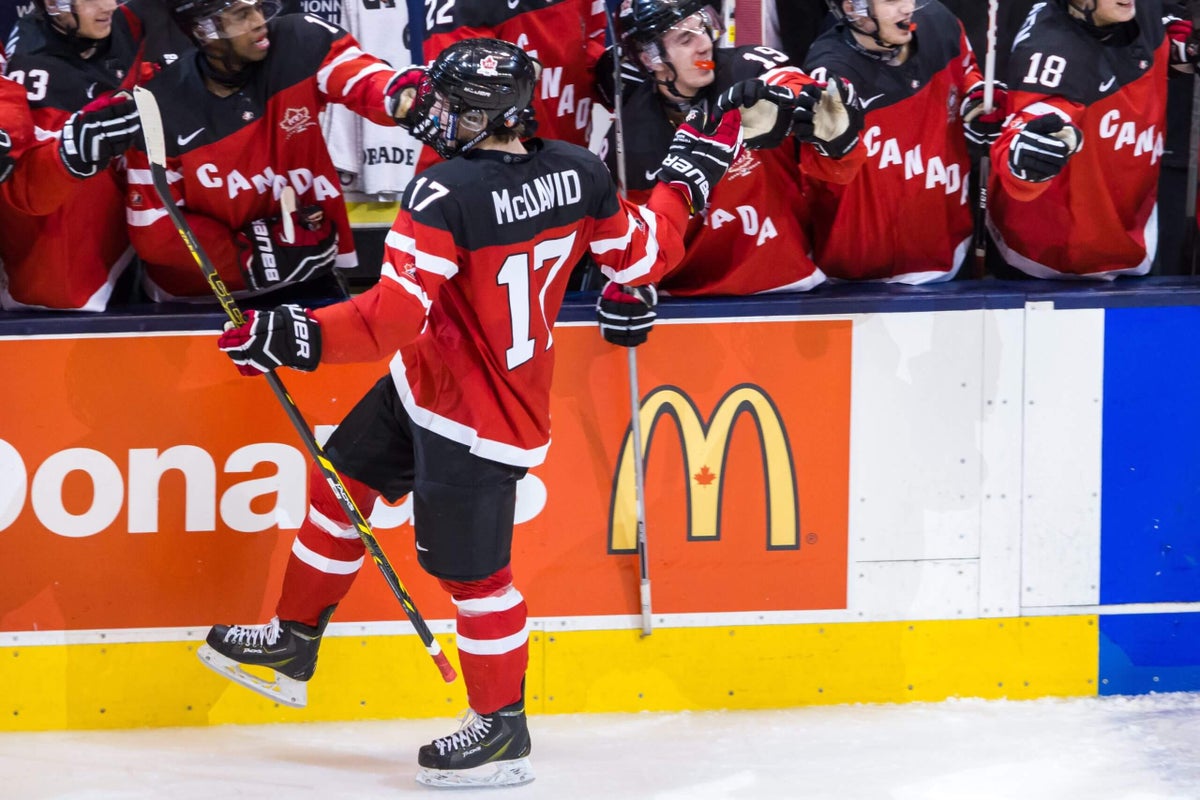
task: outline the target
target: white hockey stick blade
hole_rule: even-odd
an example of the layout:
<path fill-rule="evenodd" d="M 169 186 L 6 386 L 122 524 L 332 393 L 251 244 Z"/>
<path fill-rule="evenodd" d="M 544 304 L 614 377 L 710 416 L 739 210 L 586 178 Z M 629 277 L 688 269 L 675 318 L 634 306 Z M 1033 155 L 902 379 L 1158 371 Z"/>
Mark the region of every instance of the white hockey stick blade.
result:
<path fill-rule="evenodd" d="M 133 88 L 133 98 L 138 111 L 145 141 L 148 159 L 151 163 L 166 168 L 166 147 L 161 115 L 158 105 L 153 93 L 143 87 L 139 86 Z"/>
<path fill-rule="evenodd" d="M 197 649 L 197 655 L 206 666 L 224 677 L 258 693 L 277 703 L 296 708 L 304 708 L 307 703 L 307 684 L 274 671 L 275 681 L 269 681 L 247 671 L 243 665 L 219 653 L 206 643 Z"/>
<path fill-rule="evenodd" d="M 459 788 L 480 787 L 501 787 L 522 785 L 533 781 L 535 777 L 528 757 L 520 759 L 488 763 L 474 768 L 461 770 L 440 770 L 422 767 L 415 776 L 417 782 L 427 786 Z"/>
<path fill-rule="evenodd" d="M 294 214 L 296 209 L 296 194 L 294 188 L 289 185 L 283 188 L 280 199 L 282 219 L 282 238 L 284 243 L 292 244 L 296 241 L 295 234 Z"/>

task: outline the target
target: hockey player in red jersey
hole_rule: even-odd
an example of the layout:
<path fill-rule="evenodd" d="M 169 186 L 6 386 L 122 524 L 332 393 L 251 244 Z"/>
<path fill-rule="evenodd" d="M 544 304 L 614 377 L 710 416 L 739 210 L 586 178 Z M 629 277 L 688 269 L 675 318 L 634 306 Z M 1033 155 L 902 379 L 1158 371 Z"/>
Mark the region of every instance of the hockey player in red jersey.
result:
<path fill-rule="evenodd" d="M 865 114 L 863 139 L 868 162 L 849 185 L 832 184 L 811 173 L 804 178 L 812 215 L 814 258 L 830 278 L 918 284 L 953 279 L 967 255 L 974 228 L 968 185 L 971 168 L 967 136 L 985 144 L 998 133 L 1005 94 L 1003 86 L 997 86 L 995 110 L 982 119 L 983 80 L 960 21 L 936 0 L 830 0 L 830 7 L 838 22 L 811 47 L 804 66 L 815 78 L 831 73 L 847 76 L 858 88 Z"/>
<path fill-rule="evenodd" d="M 810 257 L 804 200 L 801 194 L 798 169 L 834 182 L 850 180 L 862 164 L 863 151 L 858 145 L 859 119 L 851 87 L 839 81 L 840 89 L 830 92 L 787 62 L 783 54 L 763 46 L 717 49 L 721 20 L 709 0 L 626 0 L 618 19 L 623 48 L 621 121 L 625 160 L 624 179 L 631 199 L 640 200 L 655 186 L 655 173 L 678 125 L 690 109 L 714 110 L 753 105 L 760 99 L 785 105 L 773 129 L 747 140 L 747 147 L 714 193 L 707 215 L 694 219 L 687 235 L 687 252 L 681 264 L 661 281 L 658 287 L 674 295 L 741 295 L 772 291 L 805 291 L 825 280 Z M 614 106 L 612 57 L 606 57 L 597 71 L 600 93 L 610 108 Z M 608 137 L 608 162 L 615 175 L 618 171 L 615 125 Z M 615 344 L 616 322 L 601 309 L 602 332 Z M 609 311 L 630 309 L 611 305 Z"/>
<path fill-rule="evenodd" d="M 1083 277 L 1110 279 L 1119 275 L 1145 275 L 1151 268 L 1157 245 L 1156 194 L 1163 148 L 1170 43 L 1164 29 L 1162 0 L 1049 0 L 1034 7 L 1018 35 L 1009 61 L 1014 110 L 992 152 L 994 171 L 989 204 L 989 228 L 1006 264 L 1038 278 Z"/>
<path fill-rule="evenodd" d="M 439 3 L 429 17 L 422 51 L 428 64 L 451 44 L 466 38 L 490 37 L 514 42 L 542 64 L 543 68 L 531 107 L 537 124 L 536 136 L 588 146 L 594 98 L 594 66 L 604 50 L 605 10 L 602 0 L 512 0 L 502 3 L 491 0 L 456 0 L 450 4 Z M 425 148 L 420 158 L 419 170 L 439 161 L 436 153 Z"/>
<path fill-rule="evenodd" d="M 197 51 L 166 69 L 145 87 L 156 95 L 166 125 L 170 184 L 194 231 L 228 288 L 238 297 L 301 284 L 300 290 L 312 294 L 339 294 L 331 269 L 356 265 L 354 245 L 338 177 L 327 150 L 317 117 L 328 102 L 340 103 L 380 125 L 392 125 L 401 92 L 421 71 L 399 72 L 361 49 L 348 33 L 314 15 L 276 15 L 274 2 L 254 0 L 170 0 L 176 22 L 195 40 Z M 143 260 L 148 293 L 156 300 L 198 297 L 211 300 L 210 290 L 153 189 L 145 152 L 134 150 L 129 155 L 127 218 L 133 243 Z M 280 200 L 289 185 L 298 197 L 293 237 L 287 236 Z"/>
<path fill-rule="evenodd" d="M 493 39 L 470 39 L 450 45 L 431 66 L 416 100 L 413 131 L 447 159 L 410 182 L 388 240 L 380 282 L 357 298 L 311 312 L 292 305 L 249 316 L 246 324 L 223 334 L 219 343 L 246 375 L 284 366 L 310 370 L 326 362 L 374 361 L 394 352 L 390 372 L 350 411 L 325 446 L 359 508 L 369 508 L 379 493 L 393 502 L 412 492 L 417 560 L 451 595 L 457 608 L 457 642 L 471 713 L 458 732 L 420 748 L 418 781 L 435 785 L 514 784 L 531 780 L 523 685 L 528 655 L 525 601 L 516 586 L 510 561 L 517 481 L 543 460 L 550 441 L 549 390 L 555 361 L 551 328 L 561 306 L 570 267 L 587 251 L 613 280 L 635 285 L 655 281 L 683 255 L 682 235 L 691 210 L 702 211 L 711 188 L 734 158 L 740 137 L 740 115 L 731 112 L 711 134 L 683 125 L 659 171 L 659 183 L 645 208 L 622 201 L 603 162 L 584 148 L 555 140 L 522 139 L 523 118 L 536 86 L 539 65 L 517 46 Z M 208 664 L 254 689 L 256 680 L 236 670 L 242 664 L 272 667 L 282 693 L 257 685 L 267 696 L 303 698 L 325 626 L 363 563 L 364 547 L 319 473 L 310 478 L 310 511 L 293 544 L 275 620 L 263 626 L 214 626 L 199 654 Z"/>
<path fill-rule="evenodd" d="M 132 86 L 140 76 L 140 20 L 114 0 L 44 0 L 41 9 L 19 21 L 9 42 L 8 78 L 24 85 L 32 119 L 39 133 L 0 188 L 0 256 L 4 274 L 0 286 L 0 301 L 6 309 L 27 307 L 97 311 L 106 308 L 115 283 L 133 256 L 124 228 L 121 178 L 113 162 L 134 140 L 140 128 L 132 101 L 120 90 Z"/>

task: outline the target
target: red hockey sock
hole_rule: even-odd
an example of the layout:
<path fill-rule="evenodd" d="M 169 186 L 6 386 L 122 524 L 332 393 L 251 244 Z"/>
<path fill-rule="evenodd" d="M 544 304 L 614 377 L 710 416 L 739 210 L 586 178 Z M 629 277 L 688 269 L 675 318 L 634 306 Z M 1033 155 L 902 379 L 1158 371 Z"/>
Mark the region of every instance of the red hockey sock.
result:
<path fill-rule="evenodd" d="M 457 608 L 457 645 L 470 707 L 481 715 L 490 714 L 521 699 L 522 685 L 528 662 L 527 608 L 523 596 L 513 587 L 511 568 L 506 567 L 484 580 L 468 582 L 440 580 L 440 584 L 450 593 Z"/>
<path fill-rule="evenodd" d="M 308 515 L 296 535 L 285 574 L 282 592 L 275 611 L 281 619 L 298 621 L 308 625 L 316 625 L 320 615 L 328 606 L 338 603 L 347 593 L 364 561 L 365 548 L 357 532 L 342 509 L 319 468 L 313 464 L 309 476 L 310 506 Z M 343 475 L 343 482 L 358 508 L 365 514 L 369 514 L 378 493 L 364 484 Z"/>

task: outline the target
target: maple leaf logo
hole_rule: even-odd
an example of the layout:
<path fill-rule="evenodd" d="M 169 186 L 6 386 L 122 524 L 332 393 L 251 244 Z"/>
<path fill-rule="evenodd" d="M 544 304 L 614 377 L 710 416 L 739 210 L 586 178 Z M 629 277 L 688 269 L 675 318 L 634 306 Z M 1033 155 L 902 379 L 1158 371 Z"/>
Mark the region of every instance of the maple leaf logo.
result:
<path fill-rule="evenodd" d="M 693 476 L 698 485 L 707 486 L 711 485 L 716 478 L 716 474 L 711 471 L 707 465 L 704 465 L 699 472 Z"/>

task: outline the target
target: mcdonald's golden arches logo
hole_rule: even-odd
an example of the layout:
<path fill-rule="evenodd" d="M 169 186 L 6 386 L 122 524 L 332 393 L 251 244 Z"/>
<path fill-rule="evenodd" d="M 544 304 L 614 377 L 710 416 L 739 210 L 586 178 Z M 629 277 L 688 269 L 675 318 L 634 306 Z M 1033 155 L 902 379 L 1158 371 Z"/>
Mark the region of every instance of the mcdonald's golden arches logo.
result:
<path fill-rule="evenodd" d="M 687 539 L 719 540 L 721 513 L 724 502 L 724 465 L 735 425 L 745 417 L 756 426 L 761 449 L 766 490 L 767 526 L 766 549 L 798 549 L 800 519 L 795 467 L 785 425 L 774 402 L 759 386 L 744 383 L 731 388 L 719 401 L 706 423 L 692 399 L 677 387 L 663 385 L 644 397 L 639 413 L 643 455 L 648 456 L 656 427 L 664 416 L 674 421 L 682 442 L 687 491 Z M 609 553 L 636 553 L 636 520 L 634 452 L 631 424 L 626 432 L 614 478 L 609 525 Z M 703 490 L 715 484 L 716 491 Z"/>

